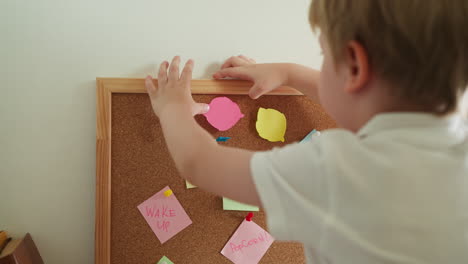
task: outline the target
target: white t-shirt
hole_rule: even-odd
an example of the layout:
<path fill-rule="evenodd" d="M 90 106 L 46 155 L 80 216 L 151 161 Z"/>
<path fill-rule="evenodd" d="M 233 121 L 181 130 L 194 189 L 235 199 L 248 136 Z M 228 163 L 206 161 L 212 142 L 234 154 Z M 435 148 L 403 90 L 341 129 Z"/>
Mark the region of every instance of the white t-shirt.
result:
<path fill-rule="evenodd" d="M 251 160 L 251 169 L 255 184 L 267 215 L 269 230 L 276 239 L 300 241 L 304 244 L 308 263 L 358 264 L 375 263 L 425 263 L 443 264 L 468 263 L 468 124 L 457 115 L 445 118 L 439 118 L 429 114 L 413 113 L 388 113 L 375 116 L 356 134 L 340 129 L 327 130 L 309 142 L 297 143 L 265 152 L 256 153 Z"/>

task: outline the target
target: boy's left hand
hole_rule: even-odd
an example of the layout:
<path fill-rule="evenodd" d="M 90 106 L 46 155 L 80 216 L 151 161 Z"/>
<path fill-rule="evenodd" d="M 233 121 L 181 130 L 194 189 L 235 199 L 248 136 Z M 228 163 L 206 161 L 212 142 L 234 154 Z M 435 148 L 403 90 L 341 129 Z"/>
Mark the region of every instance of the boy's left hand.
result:
<path fill-rule="evenodd" d="M 180 56 L 175 56 L 170 64 L 165 60 L 160 66 L 158 76 L 158 87 L 155 86 L 150 75 L 146 76 L 145 85 L 148 93 L 150 97 L 152 106 L 155 114 L 159 117 L 167 112 L 171 113 L 170 108 L 173 107 L 179 107 L 185 109 L 193 115 L 206 113 L 209 109 L 208 104 L 199 103 L 195 103 L 191 94 L 191 86 L 192 72 L 194 63 L 191 59 L 187 61 L 179 77 L 179 72 Z"/>

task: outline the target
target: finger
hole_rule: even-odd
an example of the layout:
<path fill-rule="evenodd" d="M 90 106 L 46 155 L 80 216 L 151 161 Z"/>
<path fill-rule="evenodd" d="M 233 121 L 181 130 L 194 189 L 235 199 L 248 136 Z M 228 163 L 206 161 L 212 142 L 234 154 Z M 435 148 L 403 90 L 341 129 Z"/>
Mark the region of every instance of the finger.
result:
<path fill-rule="evenodd" d="M 149 95 L 151 96 L 155 94 L 157 90 L 156 86 L 154 85 L 152 77 L 149 74 L 145 79 L 145 86 Z"/>
<path fill-rule="evenodd" d="M 227 68 L 220 70 L 213 74 L 213 78 L 216 79 L 220 79 L 228 77 L 241 79 L 246 80 L 250 80 L 252 79 L 247 73 L 245 69 L 241 67 L 235 67 L 233 68 Z"/>
<path fill-rule="evenodd" d="M 164 87 L 164 86 L 167 82 L 167 68 L 169 63 L 167 61 L 163 61 L 160 66 L 158 74 L 158 83 L 160 87 Z"/>
<path fill-rule="evenodd" d="M 189 85 L 192 78 L 192 74 L 194 65 L 194 61 L 191 59 L 189 59 L 186 63 L 182 72 L 180 79 L 181 80 L 185 83 Z M 187 87 L 189 87 L 188 85 Z"/>
<path fill-rule="evenodd" d="M 175 56 L 172 61 L 169 67 L 168 80 L 169 81 L 173 80 L 175 81 L 179 80 L 179 70 L 180 58 L 179 56 Z"/>
<path fill-rule="evenodd" d="M 248 64 L 247 61 L 245 61 L 239 57 L 238 56 L 235 56 L 231 57 L 227 60 L 226 61 L 221 67 L 221 69 L 225 69 L 226 68 L 242 66 Z"/>
<path fill-rule="evenodd" d="M 209 106 L 208 104 L 200 103 L 194 103 L 192 107 L 192 115 L 204 114 L 208 112 L 209 110 Z"/>
<path fill-rule="evenodd" d="M 253 59 L 243 55 L 239 55 L 239 57 L 245 60 L 250 63 L 254 63 L 255 65 L 256 61 Z"/>
<path fill-rule="evenodd" d="M 249 92 L 249 96 L 253 99 L 257 99 L 261 96 L 268 92 L 268 87 L 264 84 L 255 84 L 250 90 Z"/>

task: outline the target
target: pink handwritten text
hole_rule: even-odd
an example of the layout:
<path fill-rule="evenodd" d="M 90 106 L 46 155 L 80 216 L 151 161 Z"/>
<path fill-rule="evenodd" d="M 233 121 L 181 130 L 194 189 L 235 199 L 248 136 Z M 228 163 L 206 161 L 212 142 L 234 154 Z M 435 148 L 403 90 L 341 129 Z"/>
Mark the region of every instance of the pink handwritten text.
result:
<path fill-rule="evenodd" d="M 236 252 L 242 252 L 242 249 L 250 247 L 260 243 L 267 242 L 270 240 L 268 233 L 265 231 L 264 231 L 257 236 L 257 237 L 247 240 L 243 240 L 238 244 L 230 242 L 230 246 L 233 253 Z"/>
<path fill-rule="evenodd" d="M 171 222 L 163 220 L 162 222 L 158 221 L 156 222 L 157 228 L 166 232 L 170 231 L 168 230 L 170 223 Z"/>
<path fill-rule="evenodd" d="M 162 206 L 162 208 L 158 208 L 145 206 L 146 211 L 146 215 L 150 217 L 163 218 L 175 217 L 176 216 L 175 211 L 176 210 L 170 209 L 166 206 Z"/>

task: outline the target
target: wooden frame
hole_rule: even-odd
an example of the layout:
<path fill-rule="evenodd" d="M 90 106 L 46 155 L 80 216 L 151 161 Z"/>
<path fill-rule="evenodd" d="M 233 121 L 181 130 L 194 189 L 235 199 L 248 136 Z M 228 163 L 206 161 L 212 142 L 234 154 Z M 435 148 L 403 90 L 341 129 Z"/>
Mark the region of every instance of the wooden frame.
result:
<path fill-rule="evenodd" d="M 96 112 L 97 116 L 96 147 L 96 198 L 95 205 L 96 209 L 95 222 L 95 264 L 110 264 L 111 250 L 111 142 L 112 93 L 146 93 L 144 85 L 144 79 L 104 78 L 97 78 L 97 105 Z M 249 88 L 253 85 L 250 82 L 237 80 L 192 80 L 192 94 L 230 94 L 232 95 L 247 94 Z M 296 90 L 289 87 L 280 87 L 274 91 L 267 94 L 269 95 L 302 95 Z"/>

